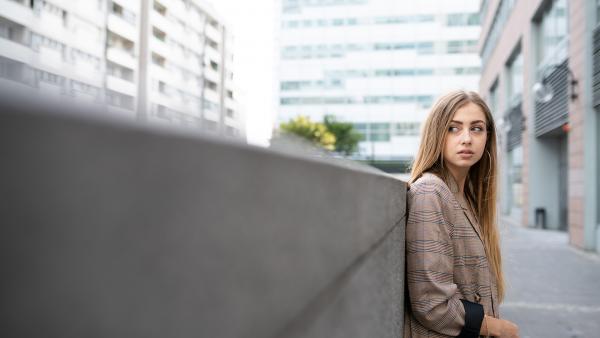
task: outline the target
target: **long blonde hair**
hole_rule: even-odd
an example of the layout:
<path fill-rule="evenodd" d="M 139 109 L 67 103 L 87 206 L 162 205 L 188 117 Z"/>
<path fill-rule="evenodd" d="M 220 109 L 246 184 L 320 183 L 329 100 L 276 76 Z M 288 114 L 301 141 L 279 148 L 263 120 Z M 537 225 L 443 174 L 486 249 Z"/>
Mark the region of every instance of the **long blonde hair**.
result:
<path fill-rule="evenodd" d="M 486 115 L 488 135 L 482 158 L 469 169 L 465 184 L 465 197 L 473 208 L 481 227 L 482 236 L 487 257 L 497 281 L 498 293 L 500 302 L 504 297 L 505 284 L 503 276 L 500 243 L 496 217 L 497 179 L 497 154 L 496 133 L 494 120 L 489 108 L 482 98 L 476 93 L 459 90 L 451 92 L 441 97 L 434 105 L 423 127 L 420 146 L 412 167 L 409 183 L 413 183 L 425 172 L 434 173 L 447 182 L 449 173 L 444 166 L 443 150 L 448 129 L 455 112 L 464 105 L 470 102 L 478 105 Z"/>

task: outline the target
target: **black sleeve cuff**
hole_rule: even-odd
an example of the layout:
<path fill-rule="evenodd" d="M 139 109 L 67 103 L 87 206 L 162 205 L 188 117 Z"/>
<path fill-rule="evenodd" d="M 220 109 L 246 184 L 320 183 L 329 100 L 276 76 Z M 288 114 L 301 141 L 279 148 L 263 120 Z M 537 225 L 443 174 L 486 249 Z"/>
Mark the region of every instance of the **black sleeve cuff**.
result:
<path fill-rule="evenodd" d="M 484 312 L 482 304 L 473 303 L 463 299 L 460 299 L 463 304 L 465 311 L 465 324 L 460 333 L 457 337 L 462 338 L 475 338 L 479 337 L 481 327 L 484 316 Z"/>

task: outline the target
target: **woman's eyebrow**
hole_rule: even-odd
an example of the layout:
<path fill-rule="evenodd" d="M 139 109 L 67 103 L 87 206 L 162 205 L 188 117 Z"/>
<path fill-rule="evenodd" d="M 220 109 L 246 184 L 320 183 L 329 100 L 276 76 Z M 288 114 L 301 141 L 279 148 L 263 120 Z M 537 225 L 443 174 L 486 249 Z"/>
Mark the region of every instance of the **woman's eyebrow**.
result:
<path fill-rule="evenodd" d="M 482 120 L 474 120 L 476 121 L 471 121 L 471 125 L 475 124 L 480 123 L 486 124 L 486 122 Z M 463 123 L 462 121 L 452 120 L 449 122 L 458 124 L 462 125 Z"/>

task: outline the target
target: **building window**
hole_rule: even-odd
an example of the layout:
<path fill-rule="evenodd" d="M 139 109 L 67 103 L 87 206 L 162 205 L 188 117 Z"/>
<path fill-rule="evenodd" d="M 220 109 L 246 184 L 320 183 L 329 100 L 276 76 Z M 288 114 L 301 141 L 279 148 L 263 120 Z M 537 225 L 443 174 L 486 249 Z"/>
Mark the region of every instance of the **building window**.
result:
<path fill-rule="evenodd" d="M 204 119 L 203 122 L 203 126 L 205 130 L 212 131 L 216 132 L 218 129 L 218 125 L 216 121 L 208 120 L 209 119 Z"/>
<path fill-rule="evenodd" d="M 508 66 L 508 93 L 507 97 L 509 101 L 508 102 L 508 106 L 511 107 L 519 101 L 523 90 L 524 75 L 523 70 L 523 58 L 522 54 L 519 50 L 513 58 Z"/>
<path fill-rule="evenodd" d="M 134 81 L 133 76 L 134 72 L 130 69 L 119 65 L 109 61 L 107 63 L 107 74 L 125 80 L 129 82 L 133 82 Z"/>
<path fill-rule="evenodd" d="M 130 110 L 133 110 L 134 106 L 134 98 L 131 96 L 123 94 L 109 90 L 106 90 L 106 100 L 108 104 L 114 106 Z"/>
<path fill-rule="evenodd" d="M 284 97 L 280 98 L 280 105 L 335 105 L 358 104 L 386 104 L 409 103 L 415 103 L 420 105 L 425 108 L 430 107 L 433 101 L 433 97 L 428 95 L 422 95 L 414 96 L 408 95 L 404 96 L 383 95 L 379 96 L 349 97 Z"/>
<path fill-rule="evenodd" d="M 133 57 L 135 54 L 133 41 L 127 39 L 119 35 L 112 32 L 113 31 L 107 31 L 108 40 L 108 44 L 110 48 L 114 48 L 122 51 L 128 54 Z"/>
<path fill-rule="evenodd" d="M 203 109 L 208 111 L 217 112 L 217 113 L 220 112 L 220 105 L 211 101 L 204 99 L 203 104 Z"/>
<path fill-rule="evenodd" d="M 489 107 L 492 113 L 492 115 L 496 116 L 498 108 L 498 79 L 496 79 L 490 89 L 489 94 Z"/>
<path fill-rule="evenodd" d="M 207 37 L 206 40 L 207 44 L 214 49 L 218 50 L 219 46 L 218 43 L 211 39 Z"/>
<path fill-rule="evenodd" d="M 521 145 L 519 145 L 508 152 L 509 164 L 508 180 L 509 182 L 510 196 L 509 196 L 511 208 L 521 208 L 523 204 L 523 190 L 522 177 L 523 155 L 523 149 Z"/>
<path fill-rule="evenodd" d="M 62 43 L 58 41 L 36 33 L 32 33 L 32 49 L 39 52 L 39 48 L 42 47 L 58 52 L 62 56 L 65 50 L 66 50 L 66 46 Z"/>
<path fill-rule="evenodd" d="M 111 12 L 125 21 L 131 24 L 135 25 L 135 22 L 136 18 L 135 13 L 131 12 L 131 11 L 124 8 L 120 5 L 116 3 L 112 2 L 110 4 L 110 8 Z"/>
<path fill-rule="evenodd" d="M 568 31 L 567 12 L 567 0 L 553 0 L 544 10 L 542 19 L 539 24 L 539 60 L 538 64 L 545 65 L 549 63 L 558 63 L 566 58 L 567 50 L 566 40 Z"/>
<path fill-rule="evenodd" d="M 153 27 L 152 32 L 153 32 L 153 36 L 159 40 L 165 42 L 166 38 L 166 33 L 155 27 Z"/>
<path fill-rule="evenodd" d="M 237 134 L 236 130 L 237 131 L 234 127 L 228 126 L 226 126 L 226 135 L 231 136 L 236 136 Z"/>
<path fill-rule="evenodd" d="M 96 100 L 100 97 L 101 89 L 97 87 L 87 84 L 75 80 L 71 80 L 71 94 L 76 97 L 86 96 Z"/>
<path fill-rule="evenodd" d="M 166 17 L 167 11 L 166 7 L 159 3 L 160 2 L 154 1 L 153 3 L 153 7 L 156 12 Z"/>
<path fill-rule="evenodd" d="M 95 56 L 82 51 L 77 49 L 71 49 L 71 58 L 73 63 L 77 65 L 89 66 L 96 70 L 99 70 L 101 66 L 101 59 Z"/>
<path fill-rule="evenodd" d="M 213 70 L 218 72 L 219 70 L 219 66 L 217 62 L 210 60 L 210 68 Z"/>
<path fill-rule="evenodd" d="M 389 142 L 392 136 L 415 136 L 419 134 L 420 123 L 416 122 L 403 122 L 391 124 L 392 123 L 379 123 L 354 123 L 353 127 L 361 136 L 360 141 L 375 142 Z"/>
<path fill-rule="evenodd" d="M 212 90 L 217 91 L 218 91 L 218 86 L 215 82 L 208 80 L 206 80 L 206 87 Z"/>
<path fill-rule="evenodd" d="M 27 29 L 23 26 L 7 19 L 0 17 L 0 37 L 10 40 L 17 43 L 25 45 L 29 45 L 29 40 L 27 39 L 28 35 L 27 33 Z"/>
<path fill-rule="evenodd" d="M 0 78 L 3 78 L 22 83 L 30 86 L 34 86 L 34 80 L 35 76 L 34 69 L 27 65 L 26 64 L 9 59 L 0 56 Z"/>
<path fill-rule="evenodd" d="M 395 123 L 394 135 L 397 136 L 418 136 L 419 134 L 420 127 L 420 123 L 416 122 L 401 122 L 399 123 Z"/>
<path fill-rule="evenodd" d="M 479 25 L 479 13 L 454 13 L 452 14 L 448 14 L 446 24 L 448 26 L 475 26 Z"/>
<path fill-rule="evenodd" d="M 485 67 L 490 57 L 492 52 L 496 46 L 498 40 L 507 20 L 511 13 L 516 0 L 501 0 L 497 8 L 494 16 L 489 30 L 483 41 L 483 46 L 481 55 L 482 61 L 482 65 Z"/>
<path fill-rule="evenodd" d="M 152 55 L 152 63 L 160 67 L 162 67 L 164 68 L 166 64 L 166 59 L 160 55 L 156 53 L 153 52 Z"/>
<path fill-rule="evenodd" d="M 447 53 L 451 54 L 464 53 L 476 53 L 477 51 L 477 41 L 475 40 L 457 40 L 453 41 L 448 41 L 447 44 Z"/>

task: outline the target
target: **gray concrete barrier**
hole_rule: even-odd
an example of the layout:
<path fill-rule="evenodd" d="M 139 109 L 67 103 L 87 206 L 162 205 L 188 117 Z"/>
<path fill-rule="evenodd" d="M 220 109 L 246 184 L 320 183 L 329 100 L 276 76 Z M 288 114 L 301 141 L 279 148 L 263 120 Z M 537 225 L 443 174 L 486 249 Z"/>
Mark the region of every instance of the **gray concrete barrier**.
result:
<path fill-rule="evenodd" d="M 144 125 L 89 113 L 84 106 L 62 106 L 1 95 L 0 100 L 0 268 L 0 337 L 33 337 L 130 337 L 401 337 L 404 296 L 404 261 L 405 183 L 372 170 L 316 158 L 299 156 L 194 134 L 190 131 Z"/>

